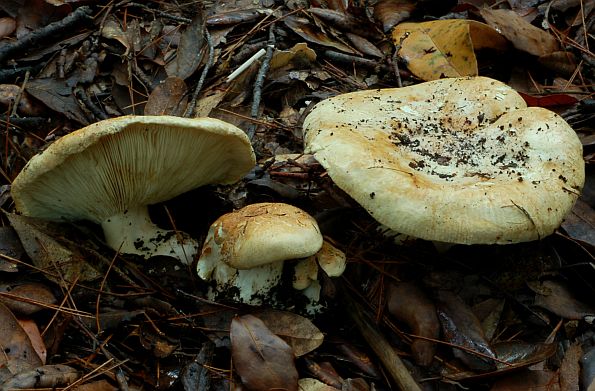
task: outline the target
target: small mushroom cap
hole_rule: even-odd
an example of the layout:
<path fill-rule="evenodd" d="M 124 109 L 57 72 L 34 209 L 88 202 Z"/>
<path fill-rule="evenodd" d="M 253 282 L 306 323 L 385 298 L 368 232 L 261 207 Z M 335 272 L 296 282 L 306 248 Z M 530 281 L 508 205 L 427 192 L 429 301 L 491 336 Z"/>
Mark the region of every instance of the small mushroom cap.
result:
<path fill-rule="evenodd" d="M 581 143 L 572 128 L 559 115 L 541 108 L 527 108 L 523 99 L 513 89 L 498 81 L 483 77 L 438 80 L 398 89 L 370 90 L 341 95 L 322 101 L 313 109 L 304 122 L 306 152 L 314 154 L 336 184 L 355 199 L 378 221 L 395 231 L 425 239 L 454 243 L 511 243 L 539 239 L 552 233 L 572 207 L 582 189 L 585 177 Z"/>
<path fill-rule="evenodd" d="M 346 268 L 346 256 L 344 252 L 337 248 L 327 241 L 324 241 L 322 246 L 315 256 L 319 265 L 329 277 L 337 277 L 342 275 Z"/>
<path fill-rule="evenodd" d="M 199 274 L 202 278 L 208 278 L 210 266 L 214 258 L 236 269 L 248 269 L 273 262 L 303 258 L 314 254 L 321 248 L 323 239 L 315 219 L 300 209 L 284 203 L 259 203 L 249 205 L 234 212 L 226 214 L 214 222 L 209 230 L 198 264 Z"/>
<path fill-rule="evenodd" d="M 255 158 L 248 138 L 241 129 L 220 120 L 208 118 L 191 119 L 168 116 L 125 116 L 98 122 L 64 136 L 52 144 L 43 152 L 33 157 L 14 181 L 12 187 L 12 193 L 17 209 L 24 214 L 54 220 L 75 220 L 86 219 L 99 223 L 108 217 L 123 213 L 129 209 L 141 205 L 149 205 L 164 201 L 195 188 L 208 184 L 226 184 L 235 182 L 245 175 L 255 164 Z"/>

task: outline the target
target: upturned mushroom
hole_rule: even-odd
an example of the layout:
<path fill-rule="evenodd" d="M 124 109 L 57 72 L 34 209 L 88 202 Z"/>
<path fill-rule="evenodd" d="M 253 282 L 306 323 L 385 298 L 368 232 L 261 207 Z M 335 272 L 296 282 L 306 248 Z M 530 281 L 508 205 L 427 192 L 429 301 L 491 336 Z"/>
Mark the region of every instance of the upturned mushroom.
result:
<path fill-rule="evenodd" d="M 60 138 L 41 153 L 33 157 L 13 182 L 11 191 L 17 210 L 24 215 L 60 221 L 89 220 L 101 225 L 108 245 L 124 253 L 138 254 L 146 258 L 157 255 L 173 256 L 189 264 L 198 250 L 198 243 L 185 234 L 159 228 L 151 222 L 147 206 L 165 201 L 190 190 L 208 184 L 229 184 L 238 181 L 255 165 L 255 158 L 248 138 L 241 129 L 220 120 L 207 118 L 191 119 L 167 116 L 125 116 L 98 122 Z"/>
<path fill-rule="evenodd" d="M 511 88 L 498 81 L 483 77 L 442 79 L 399 89 L 370 90 L 336 96 L 318 103 L 304 121 L 305 152 L 313 153 L 337 185 L 357 201 L 379 222 L 397 232 L 423 239 L 465 244 L 505 244 L 540 239 L 552 233 L 571 209 L 581 191 L 585 178 L 581 144 L 575 132 L 561 117 L 543 108 L 527 107 L 522 97 Z"/>
<path fill-rule="evenodd" d="M 197 271 L 200 278 L 207 281 L 215 281 L 208 295 L 213 299 L 223 295 L 227 299 L 252 305 L 261 305 L 268 297 L 269 293 L 280 281 L 282 276 L 284 261 L 294 260 L 311 256 L 321 248 L 323 239 L 315 219 L 300 209 L 284 203 L 260 203 L 250 205 L 222 216 L 211 225 L 197 264 Z"/>

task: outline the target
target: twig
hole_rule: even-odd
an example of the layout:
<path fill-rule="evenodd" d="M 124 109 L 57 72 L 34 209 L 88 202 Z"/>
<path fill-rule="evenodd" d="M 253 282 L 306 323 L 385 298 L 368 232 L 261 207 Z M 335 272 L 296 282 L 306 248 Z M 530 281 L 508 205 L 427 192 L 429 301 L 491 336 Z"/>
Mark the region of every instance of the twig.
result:
<path fill-rule="evenodd" d="M 263 87 L 270 65 L 271 60 L 274 52 L 274 47 L 276 43 L 274 32 L 275 25 L 273 23 L 269 28 L 269 35 L 266 53 L 256 78 L 253 91 L 253 98 L 251 110 L 251 117 L 254 119 L 258 119 Z M 255 124 L 251 124 L 247 130 L 247 134 L 250 139 L 254 137 L 256 126 Z"/>
<path fill-rule="evenodd" d="M 12 109 L 10 116 L 15 117 L 16 116 L 19 103 L 23 95 L 24 91 L 25 88 L 30 76 L 30 72 L 28 70 L 25 74 L 24 80 L 14 101 Z"/>
<path fill-rule="evenodd" d="M 134 2 L 124 3 L 126 2 L 121 2 L 115 6 L 118 7 L 124 5 L 130 7 L 136 7 L 152 12 L 161 17 L 175 21 L 183 23 L 189 24 L 193 21 L 191 19 L 170 14 L 150 7 L 146 5 Z"/>
<path fill-rule="evenodd" d="M 346 309 L 364 338 L 378 357 L 392 378 L 400 389 L 411 391 L 421 391 L 420 387 L 415 381 L 393 348 L 384 337 L 371 322 L 361 307 L 350 294 L 345 287 L 342 287 L 342 297 L 346 305 Z"/>
<path fill-rule="evenodd" d="M 183 116 L 188 118 L 194 115 L 195 108 L 198 95 L 205 81 L 207 75 L 214 62 L 214 46 L 213 42 L 212 37 L 207 29 L 205 27 L 204 32 L 205 36 L 208 46 L 208 58 L 206 63 L 203 69 L 197 84 L 190 101 Z"/>
<path fill-rule="evenodd" d="M 17 67 L 5 69 L 0 69 L 0 81 L 1 83 L 12 81 L 18 77 L 24 75 L 28 72 L 35 74 L 43 68 L 44 64 L 41 62 L 35 65 L 31 66 L 21 67 Z"/>
<path fill-rule="evenodd" d="M 56 35 L 64 31 L 68 31 L 72 27 L 79 23 L 92 21 L 90 16 L 91 12 L 91 8 L 88 6 L 82 6 L 61 20 L 48 25 L 32 32 L 16 41 L 8 43 L 0 48 L 0 63 L 4 62 L 15 55 L 16 53 L 25 51 L 29 48 L 47 41 L 56 39 Z"/>
<path fill-rule="evenodd" d="M 323 56 L 330 60 L 348 64 L 353 64 L 373 69 L 386 68 L 385 65 L 373 60 L 368 59 L 331 50 L 326 50 L 323 52 Z"/>
<path fill-rule="evenodd" d="M 96 118 L 100 120 L 104 120 L 108 118 L 107 114 L 104 113 L 99 106 L 98 106 L 93 102 L 91 100 L 86 93 L 82 87 L 77 86 L 74 91 L 76 97 L 81 100 L 84 105 Z"/>

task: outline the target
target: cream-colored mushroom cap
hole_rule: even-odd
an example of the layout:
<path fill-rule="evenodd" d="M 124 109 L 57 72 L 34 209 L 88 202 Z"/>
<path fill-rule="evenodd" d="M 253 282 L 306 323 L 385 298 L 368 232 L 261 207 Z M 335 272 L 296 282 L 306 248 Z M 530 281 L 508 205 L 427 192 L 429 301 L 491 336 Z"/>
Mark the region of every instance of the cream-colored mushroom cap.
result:
<path fill-rule="evenodd" d="M 148 217 L 146 206 L 164 201 L 203 185 L 232 183 L 243 177 L 255 164 L 255 158 L 248 138 L 241 129 L 220 120 L 207 118 L 190 119 L 168 116 L 125 116 L 98 122 L 60 138 L 41 153 L 33 157 L 12 184 L 12 193 L 17 210 L 26 215 L 55 220 L 89 220 L 102 224 L 108 243 L 117 249 L 123 240 L 122 252 L 134 252 L 135 246 L 130 242 L 138 239 L 131 236 L 123 239 L 129 229 L 152 230 L 153 226 Z M 156 241 L 160 238 L 138 234 L 148 241 Z M 151 250 L 137 249 L 148 256 Z M 158 237 L 168 233 L 160 231 Z"/>
<path fill-rule="evenodd" d="M 323 239 L 315 219 L 299 208 L 283 203 L 259 203 L 249 205 L 234 212 L 226 214 L 213 223 L 210 229 L 202 251 L 201 260 L 206 257 L 212 252 L 218 254 L 217 258 L 231 267 L 238 269 L 249 269 L 274 262 L 302 258 L 312 255 L 321 248 Z M 202 263 L 199 261 L 199 270 Z"/>
<path fill-rule="evenodd" d="M 379 222 L 398 232 L 426 239 L 454 243 L 510 243 L 540 239 L 552 233 L 571 209 L 581 191 L 585 178 L 581 144 L 575 132 L 561 117 L 543 108 L 527 107 L 522 97 L 511 88 L 498 81 L 483 77 L 438 80 L 403 88 L 363 91 L 337 96 L 318 103 L 305 120 L 304 125 L 306 152 L 314 154 L 336 184 L 355 199 Z"/>

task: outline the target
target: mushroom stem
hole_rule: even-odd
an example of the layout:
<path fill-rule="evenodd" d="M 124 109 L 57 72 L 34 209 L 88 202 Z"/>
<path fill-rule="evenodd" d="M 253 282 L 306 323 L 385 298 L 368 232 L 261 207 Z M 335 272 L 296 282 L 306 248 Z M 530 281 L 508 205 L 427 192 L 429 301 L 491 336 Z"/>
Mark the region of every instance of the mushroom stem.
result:
<path fill-rule="evenodd" d="M 107 244 L 111 247 L 123 253 L 137 254 L 147 258 L 160 255 L 173 257 L 178 259 L 185 264 L 190 264 L 198 250 L 198 243 L 185 233 L 162 229 L 156 226 L 150 219 L 147 206 L 142 206 L 127 210 L 123 213 L 114 215 L 106 219 L 101 223 Z"/>

